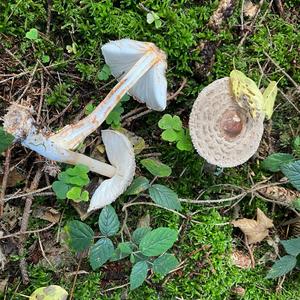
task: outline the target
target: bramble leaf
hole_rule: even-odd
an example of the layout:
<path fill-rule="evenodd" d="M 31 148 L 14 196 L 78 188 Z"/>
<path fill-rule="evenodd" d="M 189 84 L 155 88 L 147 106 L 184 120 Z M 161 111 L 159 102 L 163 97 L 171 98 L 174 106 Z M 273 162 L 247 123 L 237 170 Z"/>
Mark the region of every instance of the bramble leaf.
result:
<path fill-rule="evenodd" d="M 159 161 L 152 159 L 149 158 L 141 160 L 141 163 L 152 175 L 160 177 L 166 177 L 170 175 L 172 171 L 170 167 L 165 164 L 164 164 Z"/>
<path fill-rule="evenodd" d="M 281 240 L 280 242 L 284 247 L 284 248 L 287 253 L 296 257 L 299 253 L 300 255 L 300 237 L 296 238 L 295 238 L 287 240 Z"/>
<path fill-rule="evenodd" d="M 179 265 L 179 263 L 175 256 L 171 254 L 167 253 L 166 253 L 154 260 L 153 264 L 153 268 L 154 272 L 160 275 L 164 276 L 174 269 Z"/>
<path fill-rule="evenodd" d="M 132 236 L 132 240 L 138 245 L 141 241 L 144 236 L 151 231 L 151 228 L 149 227 L 141 227 L 137 228 L 133 233 Z"/>
<path fill-rule="evenodd" d="M 268 273 L 266 277 L 266 278 L 271 279 L 277 278 L 282 276 L 286 274 L 292 270 L 296 265 L 297 261 L 296 257 L 295 257 L 291 255 L 287 255 L 282 257 L 281 256 L 280 260 L 276 261 Z"/>
<path fill-rule="evenodd" d="M 298 190 L 300 190 L 300 160 L 299 160 L 292 162 L 281 166 L 281 170 L 286 177 L 288 178 L 290 183 Z"/>
<path fill-rule="evenodd" d="M 276 172 L 280 171 L 282 165 L 289 163 L 293 161 L 294 161 L 294 157 L 290 154 L 284 153 L 276 153 L 269 155 L 266 159 L 262 161 L 261 165 L 264 169 L 272 172 Z"/>
<path fill-rule="evenodd" d="M 118 232 L 120 224 L 118 217 L 114 209 L 111 205 L 108 205 L 103 208 L 99 216 L 98 225 L 99 223 L 99 228 L 102 234 L 106 236 L 112 236 L 116 234 Z"/>
<path fill-rule="evenodd" d="M 146 178 L 142 176 L 138 176 L 140 177 L 135 178 L 131 184 L 128 188 L 125 194 L 128 195 L 136 195 L 148 189 L 150 185 L 149 184 L 149 180 Z"/>
<path fill-rule="evenodd" d="M 111 240 L 107 238 L 102 238 L 96 242 L 91 248 L 90 250 L 90 254 L 89 258 L 90 264 L 93 270 L 95 270 L 99 268 L 111 258 L 113 254 L 114 250 L 114 246 Z"/>
<path fill-rule="evenodd" d="M 143 261 L 139 261 L 141 262 L 137 262 L 133 267 L 130 276 L 130 290 L 133 290 L 137 288 L 142 285 L 147 276 L 148 271 L 148 267 L 147 262 Z"/>

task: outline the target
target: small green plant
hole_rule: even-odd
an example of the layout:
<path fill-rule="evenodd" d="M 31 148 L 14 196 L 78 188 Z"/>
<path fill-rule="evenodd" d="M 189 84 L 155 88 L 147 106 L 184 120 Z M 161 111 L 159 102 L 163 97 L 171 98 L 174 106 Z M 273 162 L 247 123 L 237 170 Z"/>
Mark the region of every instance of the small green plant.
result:
<path fill-rule="evenodd" d="M 70 96 L 69 90 L 71 86 L 69 84 L 63 83 L 59 83 L 61 84 L 56 85 L 53 90 L 51 94 L 46 97 L 46 100 L 48 105 L 52 105 L 58 108 L 67 106 L 68 100 Z"/>
<path fill-rule="evenodd" d="M 176 230 L 163 227 L 160 227 L 153 230 L 149 227 L 141 227 L 134 230 L 129 241 L 121 241 L 116 247 L 110 238 L 117 234 L 120 228 L 120 222 L 116 213 L 113 207 L 110 205 L 103 208 L 99 216 L 98 224 L 101 235 L 97 242 L 94 243 L 94 233 L 91 227 L 84 223 L 79 221 L 71 221 L 65 227 L 66 237 L 66 241 L 70 248 L 76 252 L 80 252 L 89 249 L 89 261 L 93 270 L 98 269 L 109 261 L 117 261 L 129 257 L 132 264 L 132 268 L 130 276 L 130 290 L 135 289 L 142 285 L 146 278 L 149 270 L 153 270 L 157 274 L 164 276 L 178 266 L 178 261 L 174 255 L 165 252 L 173 246 L 179 235 Z"/>
<path fill-rule="evenodd" d="M 292 239 L 279 241 L 283 246 L 287 254 L 276 261 L 269 272 L 266 277 L 272 279 L 277 278 L 286 274 L 291 271 L 295 268 L 300 266 L 300 237 Z"/>
<path fill-rule="evenodd" d="M 14 140 L 14 136 L 4 131 L 6 130 L 2 129 L 4 128 L 0 126 L 0 154 L 6 150 L 13 142 Z"/>
<path fill-rule="evenodd" d="M 152 11 L 151 10 L 148 14 L 147 12 L 147 23 L 150 24 L 154 23 L 156 29 L 157 29 L 161 28 L 162 24 L 162 22 L 159 16 L 159 15 Z"/>
<path fill-rule="evenodd" d="M 25 35 L 27 39 L 29 39 L 33 41 L 37 40 L 39 37 L 38 30 L 36 28 L 32 28 L 25 34 L 27 35 Z"/>
<path fill-rule="evenodd" d="M 108 65 L 106 63 L 99 72 L 98 75 L 98 79 L 104 81 L 108 80 L 111 74 L 111 71 Z"/>
<path fill-rule="evenodd" d="M 162 139 L 169 142 L 176 143 L 176 146 L 179 150 L 184 151 L 191 151 L 193 148 L 190 136 L 188 130 L 188 129 L 183 128 L 181 119 L 177 116 L 172 116 L 169 114 L 165 114 L 160 120 L 158 123 L 159 128 L 163 129 L 163 131 L 161 135 Z"/>
<path fill-rule="evenodd" d="M 58 175 L 58 180 L 53 182 L 52 188 L 56 195 L 58 199 L 68 199 L 72 200 L 76 202 L 87 201 L 89 200 L 89 195 L 88 191 L 84 190 L 84 188 L 90 181 L 88 176 L 89 168 L 83 165 L 77 165 L 74 167 L 66 169 L 66 171 L 62 172 Z"/>

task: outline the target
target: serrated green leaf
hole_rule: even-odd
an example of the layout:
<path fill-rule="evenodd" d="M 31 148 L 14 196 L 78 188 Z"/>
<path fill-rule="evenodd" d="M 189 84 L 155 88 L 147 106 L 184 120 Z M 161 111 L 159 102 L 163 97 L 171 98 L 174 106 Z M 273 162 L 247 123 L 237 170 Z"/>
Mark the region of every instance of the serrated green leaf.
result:
<path fill-rule="evenodd" d="M 128 254 L 128 255 L 132 253 L 133 249 L 131 248 L 133 247 L 132 243 L 128 242 L 121 242 L 123 243 L 119 243 L 118 247 L 122 253 L 127 254 Z"/>
<path fill-rule="evenodd" d="M 91 248 L 90 250 L 90 254 L 89 258 L 90 264 L 93 270 L 95 270 L 99 268 L 111 258 L 113 254 L 114 250 L 114 246 L 111 240 L 107 238 L 102 238 L 96 242 Z"/>
<path fill-rule="evenodd" d="M 141 160 L 141 163 L 152 175 L 160 177 L 165 177 L 170 176 L 170 175 L 172 171 L 170 167 L 156 160 L 152 159 L 148 158 L 150 159 L 145 159 Z"/>
<path fill-rule="evenodd" d="M 299 253 L 300 255 L 300 237 L 296 238 L 295 238 L 288 240 L 281 240 L 280 242 L 284 247 L 284 248 L 287 253 L 296 257 Z"/>
<path fill-rule="evenodd" d="M 27 36 L 25 37 L 31 40 L 37 40 L 38 38 L 38 30 L 35 28 L 30 29 L 28 32 L 27 32 L 25 36 Z"/>
<path fill-rule="evenodd" d="M 297 161 L 282 165 L 281 168 L 281 170 L 285 176 L 289 179 L 290 183 L 298 190 L 300 190 L 300 160 L 297 160 Z"/>
<path fill-rule="evenodd" d="M 295 257 L 291 255 L 288 255 L 281 257 L 280 260 L 276 261 L 267 275 L 266 278 L 271 279 L 277 278 L 282 276 L 286 274 L 292 270 L 296 265 L 297 261 L 296 257 Z"/>
<path fill-rule="evenodd" d="M 111 74 L 111 71 L 108 65 L 106 63 L 98 74 L 98 79 L 101 80 L 107 80 Z"/>
<path fill-rule="evenodd" d="M 264 160 L 262 161 L 261 165 L 264 169 L 272 172 L 276 172 L 280 171 L 282 165 L 285 164 L 292 162 L 294 159 L 294 158 L 291 154 L 283 153 L 274 153 L 269 156 Z"/>
<path fill-rule="evenodd" d="M 55 193 L 57 198 L 60 199 L 66 199 L 67 195 L 67 193 L 70 187 L 65 183 L 61 181 L 56 181 L 52 183 L 52 188 Z"/>
<path fill-rule="evenodd" d="M 75 201 L 80 200 L 81 194 L 82 191 L 80 187 L 72 187 L 67 193 L 66 195 L 68 199 L 73 200 Z"/>
<path fill-rule="evenodd" d="M 61 287 L 57 285 L 51 285 L 47 287 L 41 287 L 37 289 L 33 292 L 29 298 L 29 300 L 67 300 L 68 294 L 68 292 L 64 289 Z"/>
<path fill-rule="evenodd" d="M 149 194 L 151 198 L 155 203 L 160 205 L 160 206 L 179 211 L 182 209 L 178 196 L 174 191 L 167 187 L 163 185 L 157 184 L 153 184 L 149 189 Z"/>
<path fill-rule="evenodd" d="M 140 261 L 133 266 L 130 276 L 130 290 L 133 290 L 137 288 L 142 285 L 147 276 L 148 270 L 148 266 L 146 262 L 144 261 Z"/>
<path fill-rule="evenodd" d="M 133 242 L 137 244 L 138 245 L 141 241 L 144 236 L 151 231 L 151 227 L 141 227 L 139 228 L 138 228 L 133 232 L 132 237 Z"/>
<path fill-rule="evenodd" d="M 163 131 L 161 135 L 162 139 L 166 141 L 173 142 L 178 140 L 178 136 L 176 131 L 175 130 L 170 128 L 171 129 L 167 129 Z"/>
<path fill-rule="evenodd" d="M 136 195 L 148 189 L 150 185 L 149 184 L 149 180 L 146 178 L 142 176 L 135 178 L 127 190 L 125 194 L 128 195 Z"/>
<path fill-rule="evenodd" d="M 155 256 L 159 255 L 163 253 L 172 247 L 174 243 L 177 239 L 178 233 L 176 230 L 168 228 L 160 227 L 146 234 L 142 239 L 140 243 L 139 248 L 143 255 L 150 256 Z"/>
<path fill-rule="evenodd" d="M 9 148 L 10 144 L 11 146 L 14 140 L 14 136 L 4 131 L 3 127 L 0 127 L 0 154 L 5 151 L 5 150 Z"/>
<path fill-rule="evenodd" d="M 120 224 L 118 217 L 114 209 L 111 205 L 108 205 L 103 208 L 99 216 L 98 225 L 99 223 L 99 228 L 102 234 L 106 236 L 112 236 L 116 234 L 118 232 Z"/>
<path fill-rule="evenodd" d="M 66 240 L 70 248 L 77 252 L 82 251 L 86 249 L 92 244 L 93 240 L 94 233 L 90 226 L 89 226 L 82 222 L 75 220 L 67 223 L 67 224 L 64 228 L 67 236 Z"/>
<path fill-rule="evenodd" d="M 130 261 L 133 265 L 134 264 L 140 261 L 147 261 L 148 259 L 148 257 L 139 252 L 135 253 L 134 252 L 130 254 Z"/>
<path fill-rule="evenodd" d="M 160 275 L 164 276 L 174 269 L 179 265 L 179 263 L 175 256 L 171 254 L 167 253 L 164 254 L 153 261 L 153 268 L 154 272 Z"/>

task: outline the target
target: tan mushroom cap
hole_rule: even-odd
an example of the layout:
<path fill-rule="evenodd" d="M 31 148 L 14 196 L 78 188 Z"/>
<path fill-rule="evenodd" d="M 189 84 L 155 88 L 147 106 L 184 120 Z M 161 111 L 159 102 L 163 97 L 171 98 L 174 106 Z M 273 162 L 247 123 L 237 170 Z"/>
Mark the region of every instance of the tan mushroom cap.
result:
<path fill-rule="evenodd" d="M 264 128 L 263 126 L 264 114 L 260 113 L 256 120 L 252 119 L 246 111 L 239 107 L 233 98 L 231 90 L 229 76 L 215 81 L 203 89 L 194 103 L 190 117 L 189 124 L 190 133 L 193 144 L 199 155 L 206 159 L 210 163 L 222 167 L 233 167 L 242 164 L 254 155 L 258 148 L 262 137 Z"/>

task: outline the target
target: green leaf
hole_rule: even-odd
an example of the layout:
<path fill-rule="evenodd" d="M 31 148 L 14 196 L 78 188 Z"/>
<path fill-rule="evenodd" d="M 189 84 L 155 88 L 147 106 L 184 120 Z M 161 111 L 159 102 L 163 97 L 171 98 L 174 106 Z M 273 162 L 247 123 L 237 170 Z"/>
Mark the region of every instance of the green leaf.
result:
<path fill-rule="evenodd" d="M 171 254 L 167 253 L 166 253 L 154 260 L 153 264 L 153 268 L 154 272 L 160 275 L 164 276 L 174 269 L 179 265 L 179 263 L 175 256 Z"/>
<path fill-rule="evenodd" d="M 111 71 L 108 65 L 106 63 L 98 74 L 98 79 L 100 80 L 104 80 L 104 81 L 108 79 L 111 74 Z"/>
<path fill-rule="evenodd" d="M 276 261 L 267 275 L 266 278 L 271 279 L 277 278 L 286 274 L 292 270 L 296 265 L 297 261 L 296 257 L 295 257 L 291 255 L 287 255 L 282 257 L 281 256 L 280 260 Z"/>
<path fill-rule="evenodd" d="M 278 90 L 276 81 L 271 81 L 268 86 L 263 93 L 264 105 L 264 111 L 267 119 L 270 120 L 272 116 L 273 112 L 273 109 L 277 94 Z"/>
<path fill-rule="evenodd" d="M 148 257 L 139 252 L 134 252 L 130 254 L 130 261 L 133 265 L 134 264 L 141 261 L 147 261 L 148 259 Z"/>
<path fill-rule="evenodd" d="M 75 201 L 80 200 L 81 195 L 81 191 L 82 191 L 80 187 L 72 187 L 67 193 L 67 195 L 66 195 L 68 199 L 73 200 Z"/>
<path fill-rule="evenodd" d="M 179 117 L 177 116 L 172 117 L 170 114 L 165 114 L 160 120 L 158 123 L 159 128 L 164 129 L 173 129 L 177 131 L 181 130 L 182 126 L 182 123 Z"/>
<path fill-rule="evenodd" d="M 274 153 L 267 157 L 261 164 L 262 168 L 269 171 L 274 172 L 280 171 L 282 165 L 285 164 L 292 162 L 294 159 L 294 158 L 291 154 L 283 153 Z"/>
<path fill-rule="evenodd" d="M 284 247 L 284 248 L 287 253 L 296 257 L 299 253 L 300 255 L 300 237 L 296 238 L 295 238 L 288 240 L 281 240 L 280 242 Z"/>
<path fill-rule="evenodd" d="M 120 224 L 118 217 L 114 209 L 111 205 L 108 205 L 103 208 L 99 216 L 98 225 L 99 223 L 99 228 L 102 234 L 106 236 L 112 236 L 116 234 L 118 232 Z"/>
<path fill-rule="evenodd" d="M 177 239 L 178 234 L 177 230 L 172 229 L 168 228 L 160 227 L 146 234 L 142 239 L 140 243 L 139 248 L 142 253 L 143 254 L 147 256 L 155 256 L 159 255 L 163 253 L 172 247 L 174 243 Z"/>
<path fill-rule="evenodd" d="M 141 163 L 152 175 L 160 177 L 166 177 L 170 175 L 172 171 L 170 167 L 156 160 L 152 159 L 144 159 L 140 161 L 142 162 Z"/>
<path fill-rule="evenodd" d="M 6 150 L 12 144 L 14 140 L 14 136 L 4 131 L 3 127 L 0 127 L 0 154 Z"/>
<path fill-rule="evenodd" d="M 183 129 L 179 131 L 177 135 L 178 135 L 178 141 L 176 145 L 177 148 L 182 151 L 189 151 L 193 150 L 193 146 L 190 135 L 189 134 L 188 130 L 185 130 Z"/>
<path fill-rule="evenodd" d="M 68 175 L 73 176 L 83 176 L 81 177 L 86 178 L 88 171 L 89 173 L 89 168 L 85 165 L 79 164 L 71 168 L 69 168 L 65 171 Z"/>
<path fill-rule="evenodd" d="M 88 184 L 90 180 L 89 179 L 88 175 L 84 174 L 83 176 L 83 174 L 80 176 L 74 176 L 73 178 L 73 176 L 69 178 L 69 183 L 70 183 L 77 186 L 82 187 Z"/>
<path fill-rule="evenodd" d="M 82 222 L 75 220 L 67 223 L 67 224 L 64 228 L 67 236 L 66 240 L 70 248 L 77 252 L 82 251 L 86 249 L 91 245 L 93 241 L 94 233 L 90 226 L 89 226 Z"/>
<path fill-rule="evenodd" d="M 300 156 L 300 136 L 298 136 L 294 139 L 293 144 L 293 149 L 295 153 L 299 158 Z"/>
<path fill-rule="evenodd" d="M 26 38 L 30 39 L 31 40 L 37 40 L 38 38 L 38 30 L 34 28 L 30 29 L 26 34 Z"/>
<path fill-rule="evenodd" d="M 155 28 L 158 29 L 161 27 L 162 23 L 163 22 L 159 19 L 158 19 L 154 21 L 155 25 Z"/>
<path fill-rule="evenodd" d="M 121 102 L 126 102 L 130 100 L 130 96 L 127 94 L 126 94 L 121 98 Z"/>
<path fill-rule="evenodd" d="M 50 60 L 50 56 L 46 55 L 43 55 L 41 59 L 43 63 L 48 63 Z"/>
<path fill-rule="evenodd" d="M 85 108 L 85 115 L 88 115 L 92 113 L 96 107 L 91 103 L 90 103 L 86 105 Z"/>
<path fill-rule="evenodd" d="M 146 17 L 147 19 L 147 23 L 149 24 L 153 23 L 155 19 L 153 14 L 151 11 L 149 14 L 148 12 Z"/>
<path fill-rule="evenodd" d="M 151 231 L 151 228 L 149 227 L 142 227 L 138 228 L 133 232 L 132 237 L 133 242 L 137 244 L 138 245 L 141 241 L 144 236 Z"/>
<path fill-rule="evenodd" d="M 80 200 L 87 202 L 89 199 L 89 192 L 85 190 L 86 191 L 83 191 L 81 195 Z"/>
<path fill-rule="evenodd" d="M 176 131 L 173 129 L 169 128 L 169 129 L 164 130 L 161 135 L 162 139 L 166 141 L 173 142 L 178 140 L 178 136 Z"/>
<path fill-rule="evenodd" d="M 115 250 L 111 258 L 110 257 L 110 261 L 115 261 L 120 260 L 128 256 L 132 253 L 134 246 L 134 244 L 130 242 L 123 242 L 125 243 L 120 243 L 116 249 Z"/>
<path fill-rule="evenodd" d="M 293 200 L 292 205 L 293 207 L 299 211 L 300 211 L 300 198 L 296 198 L 298 199 Z"/>
<path fill-rule="evenodd" d="M 148 271 L 148 267 L 147 262 L 143 261 L 140 261 L 133 266 L 130 276 L 130 290 L 133 290 L 137 288 L 142 285 L 142 284 L 145 280 L 147 276 Z"/>
<path fill-rule="evenodd" d="M 52 188 L 55 193 L 57 198 L 60 199 L 66 199 L 68 190 L 69 190 L 69 185 L 61 181 L 56 181 L 52 183 Z"/>
<path fill-rule="evenodd" d="M 125 194 L 128 195 L 136 195 L 148 189 L 150 185 L 149 184 L 149 180 L 146 178 L 142 176 L 135 178 L 127 190 Z"/>
<path fill-rule="evenodd" d="M 285 176 L 289 179 L 290 183 L 298 190 L 300 190 L 300 160 L 297 160 L 297 161 L 287 164 L 285 164 L 281 166 L 281 170 Z"/>
<path fill-rule="evenodd" d="M 58 177 L 59 181 L 64 182 L 62 183 L 70 184 L 71 176 L 69 176 L 66 172 L 63 172 L 59 173 Z"/>
<path fill-rule="evenodd" d="M 149 193 L 151 198 L 155 203 L 167 208 L 180 211 L 182 209 L 179 199 L 178 201 L 178 196 L 174 191 L 167 187 L 163 185 L 157 184 L 153 184 L 149 189 Z"/>
<path fill-rule="evenodd" d="M 107 238 L 102 238 L 99 240 L 91 247 L 89 259 L 92 269 L 95 270 L 99 268 L 111 258 L 113 254 L 114 250 L 114 246 L 111 240 Z"/>
<path fill-rule="evenodd" d="M 121 242 L 123 243 L 119 243 L 118 247 L 122 253 L 127 254 L 128 254 L 128 255 L 132 253 L 133 249 L 131 248 L 133 247 L 132 243 L 128 242 Z"/>
<path fill-rule="evenodd" d="M 51 285 L 47 287 L 41 287 L 37 289 L 33 292 L 29 298 L 29 300 L 67 300 L 68 294 L 68 292 L 64 289 L 61 287 L 57 285 Z"/>

